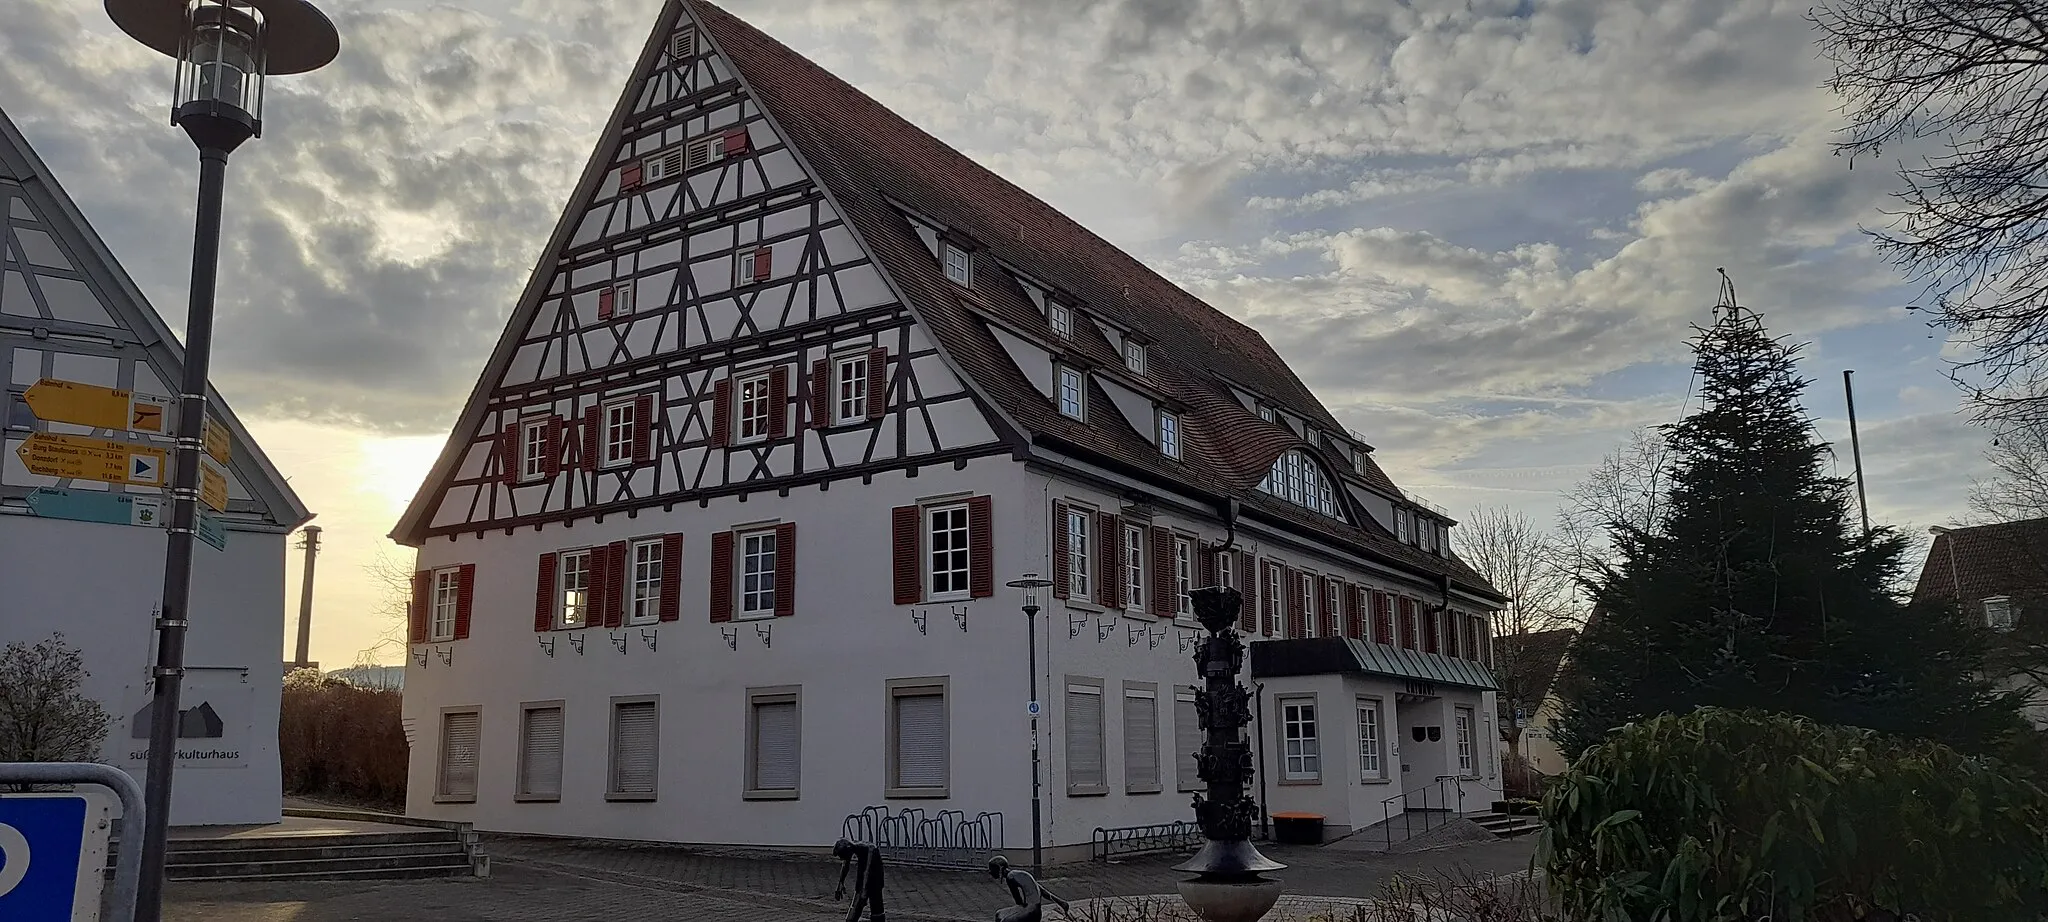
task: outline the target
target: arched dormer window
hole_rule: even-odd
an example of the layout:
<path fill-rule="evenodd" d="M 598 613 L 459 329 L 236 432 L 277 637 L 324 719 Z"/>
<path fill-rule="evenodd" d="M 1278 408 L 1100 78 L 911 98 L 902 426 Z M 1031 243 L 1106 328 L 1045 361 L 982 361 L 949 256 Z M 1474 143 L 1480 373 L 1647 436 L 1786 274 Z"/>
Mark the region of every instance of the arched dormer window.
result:
<path fill-rule="evenodd" d="M 1262 491 L 1333 518 L 1338 517 L 1332 479 L 1324 473 L 1321 467 L 1300 450 L 1288 450 L 1276 459 L 1268 475 L 1259 485 Z"/>

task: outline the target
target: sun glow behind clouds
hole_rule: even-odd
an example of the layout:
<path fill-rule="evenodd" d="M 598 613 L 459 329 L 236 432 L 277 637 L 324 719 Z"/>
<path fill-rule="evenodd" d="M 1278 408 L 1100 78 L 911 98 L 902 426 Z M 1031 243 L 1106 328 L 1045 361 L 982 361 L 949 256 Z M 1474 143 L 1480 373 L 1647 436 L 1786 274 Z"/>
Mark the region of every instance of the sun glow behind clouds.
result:
<path fill-rule="evenodd" d="M 410 501 L 432 465 L 444 441 L 442 436 L 414 436 L 410 437 L 365 437 L 360 444 L 359 475 L 361 484 L 384 500 L 391 519 L 394 523 Z"/>

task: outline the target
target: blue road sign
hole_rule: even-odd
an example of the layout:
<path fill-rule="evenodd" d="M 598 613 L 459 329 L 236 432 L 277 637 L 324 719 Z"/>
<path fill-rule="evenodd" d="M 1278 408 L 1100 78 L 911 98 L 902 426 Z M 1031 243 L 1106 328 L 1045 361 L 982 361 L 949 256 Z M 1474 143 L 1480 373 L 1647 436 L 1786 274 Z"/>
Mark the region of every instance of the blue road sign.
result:
<path fill-rule="evenodd" d="M 69 795 L 0 796 L 0 920 L 72 920 L 81 894 L 82 862 L 86 844 L 85 832 L 90 802 L 86 797 Z M 93 892 L 90 899 L 96 904 L 99 893 Z"/>

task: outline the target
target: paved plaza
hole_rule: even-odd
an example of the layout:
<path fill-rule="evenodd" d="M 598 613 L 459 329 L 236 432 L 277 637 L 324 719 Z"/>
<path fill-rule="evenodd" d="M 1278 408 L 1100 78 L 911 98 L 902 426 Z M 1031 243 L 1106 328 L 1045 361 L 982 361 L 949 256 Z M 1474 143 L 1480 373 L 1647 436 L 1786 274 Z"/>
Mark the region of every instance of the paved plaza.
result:
<path fill-rule="evenodd" d="M 178 882 L 170 885 L 165 919 L 175 922 L 339 922 L 359 920 L 614 922 L 625 918 L 753 922 L 844 918 L 845 904 L 831 901 L 839 864 L 824 857 L 642 845 L 612 845 L 563 840 L 489 836 L 484 846 L 494 865 L 490 879 L 266 883 Z M 1371 897 L 1396 876 L 1494 878 L 1528 869 L 1533 847 L 1533 836 L 1412 854 L 1387 856 L 1330 849 L 1272 846 L 1266 851 L 1291 867 L 1281 874 L 1291 892 L 1328 896 Z M 996 883 L 977 873 L 893 867 L 888 872 L 887 909 L 892 920 L 988 920 L 1007 896 Z M 1168 893 L 1176 876 L 1169 868 L 1179 857 L 1161 856 L 1108 864 L 1092 863 L 1051 869 L 1044 883 L 1049 890 L 1069 899 Z"/>

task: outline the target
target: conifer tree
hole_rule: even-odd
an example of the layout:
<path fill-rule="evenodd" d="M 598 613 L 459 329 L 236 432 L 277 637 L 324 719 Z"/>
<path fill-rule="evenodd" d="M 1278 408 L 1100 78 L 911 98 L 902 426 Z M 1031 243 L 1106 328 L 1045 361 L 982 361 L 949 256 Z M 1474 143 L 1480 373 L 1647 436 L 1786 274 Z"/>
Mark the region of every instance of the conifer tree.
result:
<path fill-rule="evenodd" d="M 1756 313 L 1736 305 L 1726 288 L 1717 323 L 1698 331 L 1693 344 L 1702 399 L 1698 410 L 1665 430 L 1671 466 L 1657 521 L 1650 526 L 1611 523 L 1620 559 L 1589 580 L 1596 611 L 1573 650 L 1559 689 L 1564 706 L 1559 734 L 1561 749 L 1571 757 L 1628 721 L 1705 706 L 1760 708 L 1937 741 L 1974 753 L 2001 751 L 2023 731 L 2015 700 L 1983 679 L 1984 647 L 1981 632 L 1938 610 L 1909 607 L 1888 588 L 1901 565 L 1906 540 L 1888 527 L 1865 534 L 1851 521 L 1846 480 L 1825 475 L 1826 453 L 1798 399 L 1808 383 L 1796 374 L 1796 347 L 1772 338 Z"/>

